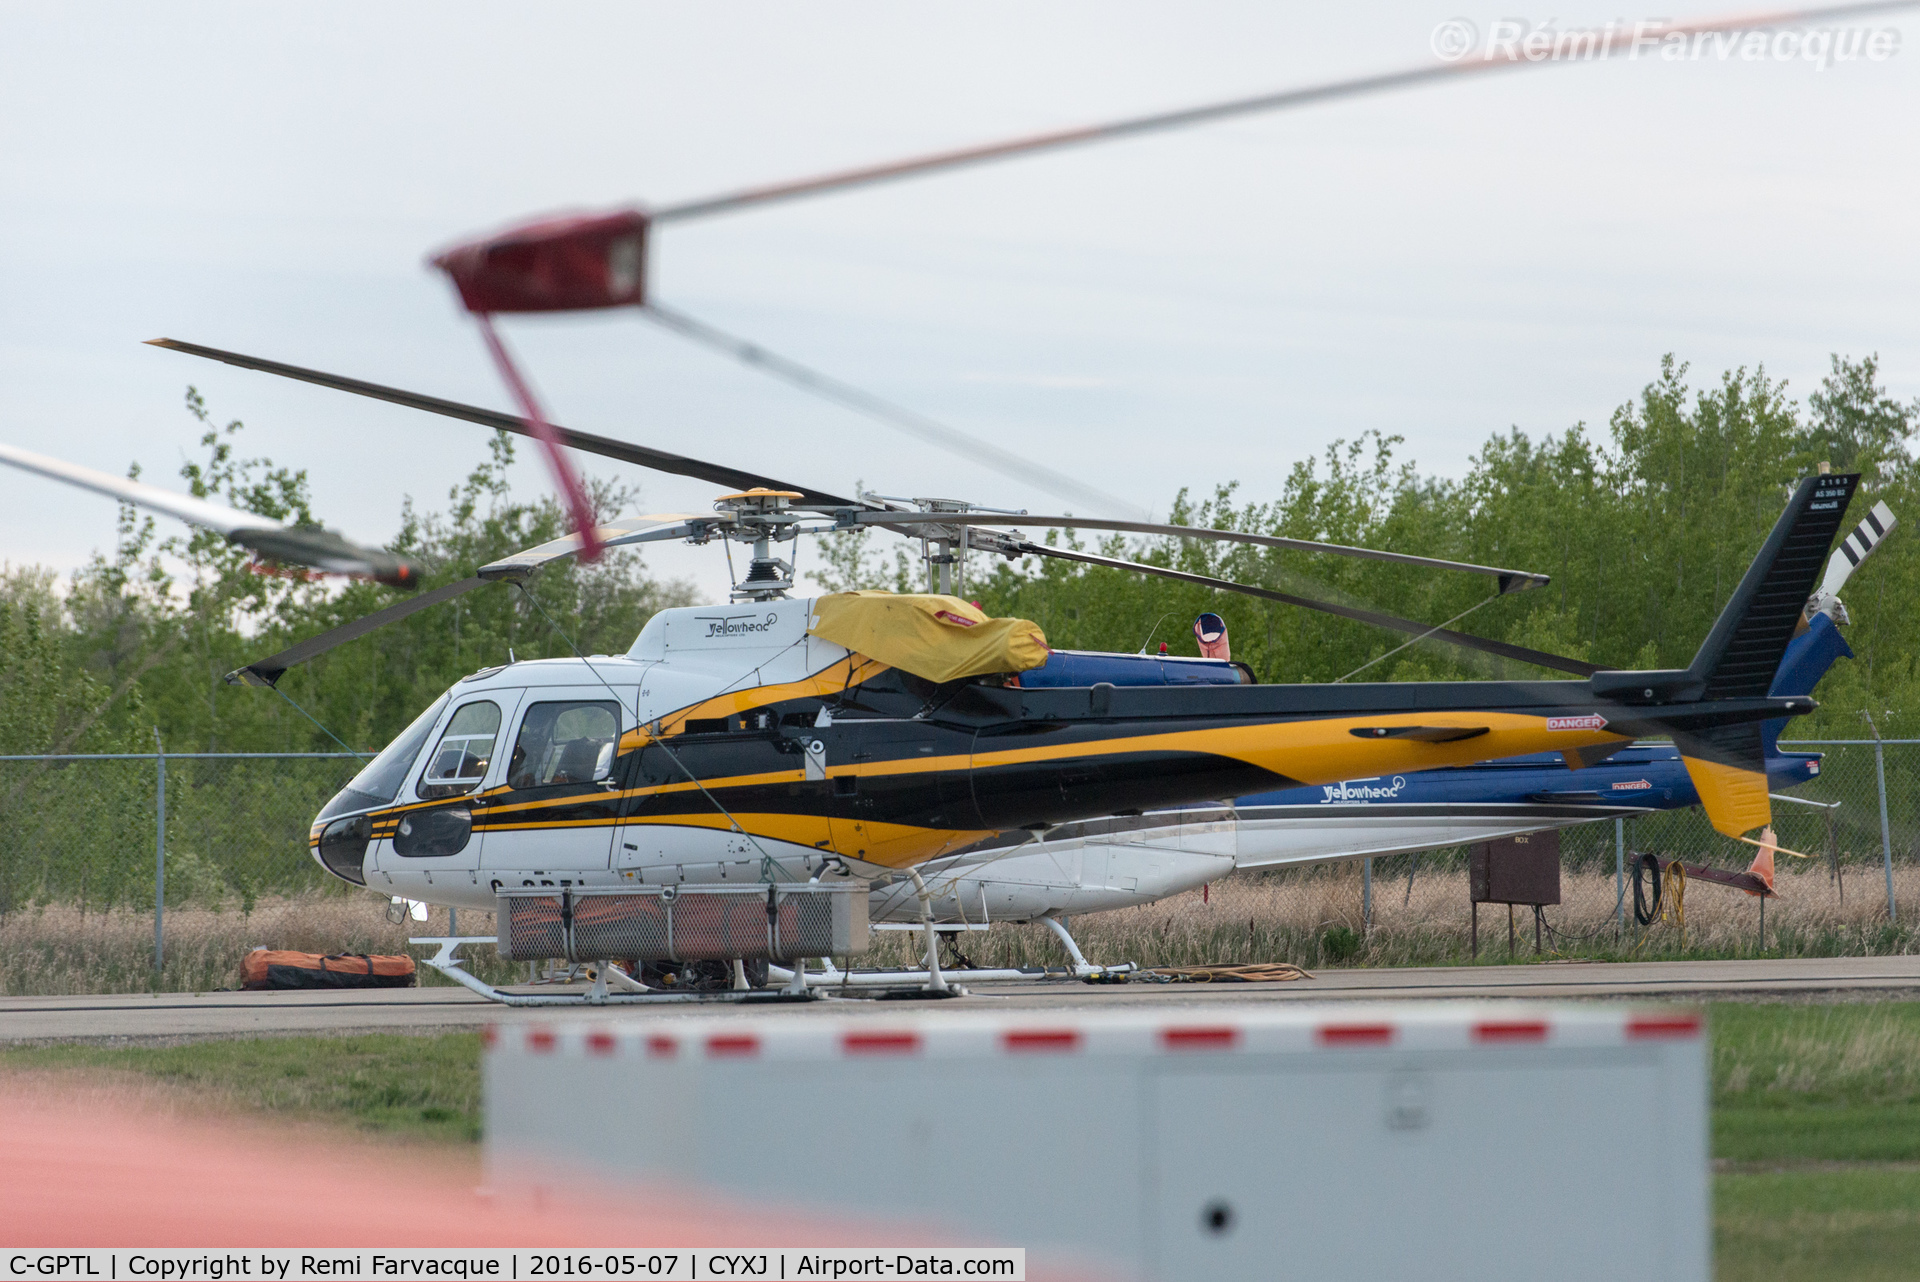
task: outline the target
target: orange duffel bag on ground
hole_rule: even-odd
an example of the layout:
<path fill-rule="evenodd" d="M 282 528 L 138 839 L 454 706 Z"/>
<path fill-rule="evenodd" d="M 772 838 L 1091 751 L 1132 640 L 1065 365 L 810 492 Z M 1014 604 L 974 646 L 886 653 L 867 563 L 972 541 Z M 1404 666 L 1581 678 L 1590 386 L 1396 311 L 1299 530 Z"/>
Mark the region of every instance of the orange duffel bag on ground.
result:
<path fill-rule="evenodd" d="M 257 948 L 247 954 L 241 967 L 244 990 L 409 987 L 415 983 L 415 961 L 409 956 L 350 954 L 327 955 Z"/>

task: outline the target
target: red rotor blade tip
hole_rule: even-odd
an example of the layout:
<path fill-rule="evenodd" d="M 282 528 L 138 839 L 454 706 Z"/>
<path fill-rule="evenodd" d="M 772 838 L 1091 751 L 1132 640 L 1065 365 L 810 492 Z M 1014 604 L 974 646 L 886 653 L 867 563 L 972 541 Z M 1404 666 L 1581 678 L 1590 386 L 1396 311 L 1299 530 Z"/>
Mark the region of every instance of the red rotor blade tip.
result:
<path fill-rule="evenodd" d="M 598 525 L 579 478 L 569 463 L 558 432 L 547 419 L 516 367 L 495 329 L 490 314 L 483 311 L 475 313 L 487 347 L 545 453 L 556 484 L 582 543 L 579 559 L 589 562 L 597 560 L 605 549 L 597 533 Z"/>
<path fill-rule="evenodd" d="M 450 276 L 468 310 L 477 313 L 554 312 L 644 305 L 646 301 L 646 266 L 649 217 L 643 210 L 624 210 L 598 215 L 568 215 L 531 221 L 501 233 L 462 244 L 435 255 L 431 262 Z"/>

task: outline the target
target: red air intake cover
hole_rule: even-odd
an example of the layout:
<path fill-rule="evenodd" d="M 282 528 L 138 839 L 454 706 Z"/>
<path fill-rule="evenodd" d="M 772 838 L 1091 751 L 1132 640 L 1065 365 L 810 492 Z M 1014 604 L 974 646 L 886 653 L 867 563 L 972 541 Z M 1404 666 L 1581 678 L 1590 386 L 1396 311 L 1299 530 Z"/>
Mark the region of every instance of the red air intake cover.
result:
<path fill-rule="evenodd" d="M 601 215 L 580 215 L 546 219 L 445 251 L 431 261 L 451 276 L 467 309 L 476 313 L 542 312 L 644 305 L 648 215 L 637 209 Z"/>

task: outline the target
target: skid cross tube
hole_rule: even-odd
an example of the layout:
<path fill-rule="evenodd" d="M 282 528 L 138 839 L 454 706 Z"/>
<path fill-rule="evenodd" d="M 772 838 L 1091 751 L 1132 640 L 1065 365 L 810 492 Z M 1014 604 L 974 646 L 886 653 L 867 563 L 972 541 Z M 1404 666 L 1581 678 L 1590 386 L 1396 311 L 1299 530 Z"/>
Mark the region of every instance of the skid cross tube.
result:
<path fill-rule="evenodd" d="M 604 962 L 596 964 L 596 978 L 589 992 L 570 994 L 514 994 L 489 984 L 467 971 L 455 952 L 462 944 L 496 943 L 495 936 L 442 936 L 410 938 L 408 944 L 435 947 L 434 954 L 424 959 L 424 964 L 486 999 L 511 1007 L 572 1007 L 614 1005 L 680 1004 L 703 1002 L 778 1002 L 814 1000 L 813 994 L 758 990 L 731 990 L 712 992 L 668 992 L 652 989 L 616 971 Z M 608 991 L 609 983 L 628 991 L 617 993 Z"/>

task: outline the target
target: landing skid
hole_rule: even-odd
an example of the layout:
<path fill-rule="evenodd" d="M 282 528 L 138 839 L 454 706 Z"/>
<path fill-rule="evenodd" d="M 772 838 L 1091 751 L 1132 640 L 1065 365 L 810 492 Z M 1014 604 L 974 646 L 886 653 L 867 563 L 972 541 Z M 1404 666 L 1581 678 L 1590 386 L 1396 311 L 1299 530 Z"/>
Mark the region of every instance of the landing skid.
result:
<path fill-rule="evenodd" d="M 509 992 L 488 984 L 466 970 L 455 952 L 464 943 L 495 943 L 495 936 L 465 937 L 460 936 L 412 938 L 410 944 L 436 946 L 436 952 L 423 963 L 486 999 L 511 1007 L 561 1007 L 706 1003 L 759 1004 L 819 1000 L 814 994 L 805 991 L 738 988 L 705 992 L 674 992 L 648 987 L 607 964 L 594 967 L 594 982 L 587 992 L 562 994 L 529 994 Z"/>
<path fill-rule="evenodd" d="M 941 976 L 951 983 L 972 983 L 1000 981 L 1090 981 L 1132 974 L 1140 968 L 1133 963 L 1097 967 L 1083 962 L 1067 968 L 1022 967 L 1014 968 L 941 969 Z M 809 989 L 926 987 L 930 977 L 928 970 L 842 970 L 829 963 L 824 970 L 804 972 L 804 982 Z M 771 979 L 791 984 L 795 972 L 773 965 L 769 971 Z"/>
<path fill-rule="evenodd" d="M 952 969 L 939 965 L 936 934 L 981 929 L 971 925 L 933 924 L 927 909 L 927 896 L 922 895 L 920 927 L 927 937 L 925 965 L 919 969 L 895 970 L 840 970 L 824 957 L 825 970 L 799 972 L 776 966 L 770 967 L 769 978 L 786 983 L 788 992 L 815 989 L 889 988 L 918 990 L 897 995 L 937 997 L 966 991 L 954 986 L 970 982 L 1068 980 L 1088 982 L 1121 982 L 1141 968 L 1133 962 L 1107 966 L 1089 964 L 1070 932 L 1067 919 L 1050 916 L 1036 918 L 1052 932 L 1070 958 L 1069 967 L 976 968 Z"/>
<path fill-rule="evenodd" d="M 830 990 L 863 990 L 863 997 L 934 998 L 966 996 L 965 982 L 1073 980 L 1098 982 L 1132 974 L 1140 968 L 1133 962 L 1104 967 L 1087 963 L 1061 924 L 1044 919 L 1067 943 L 1074 962 L 1070 967 L 976 968 L 957 970 L 840 970 L 827 958 L 824 971 L 794 970 L 771 964 L 768 978 L 783 985 L 780 989 L 748 989 L 740 986 L 727 990 L 696 992 L 667 991 L 642 984 L 610 965 L 595 966 L 593 984 L 586 992 L 529 994 L 510 992 L 487 983 L 468 971 L 455 951 L 465 943 L 495 943 L 495 936 L 455 936 L 410 938 L 409 944 L 433 946 L 437 950 L 422 963 L 486 999 L 510 1007 L 562 1007 L 707 1003 L 758 1004 L 818 1000 L 831 995 Z"/>

